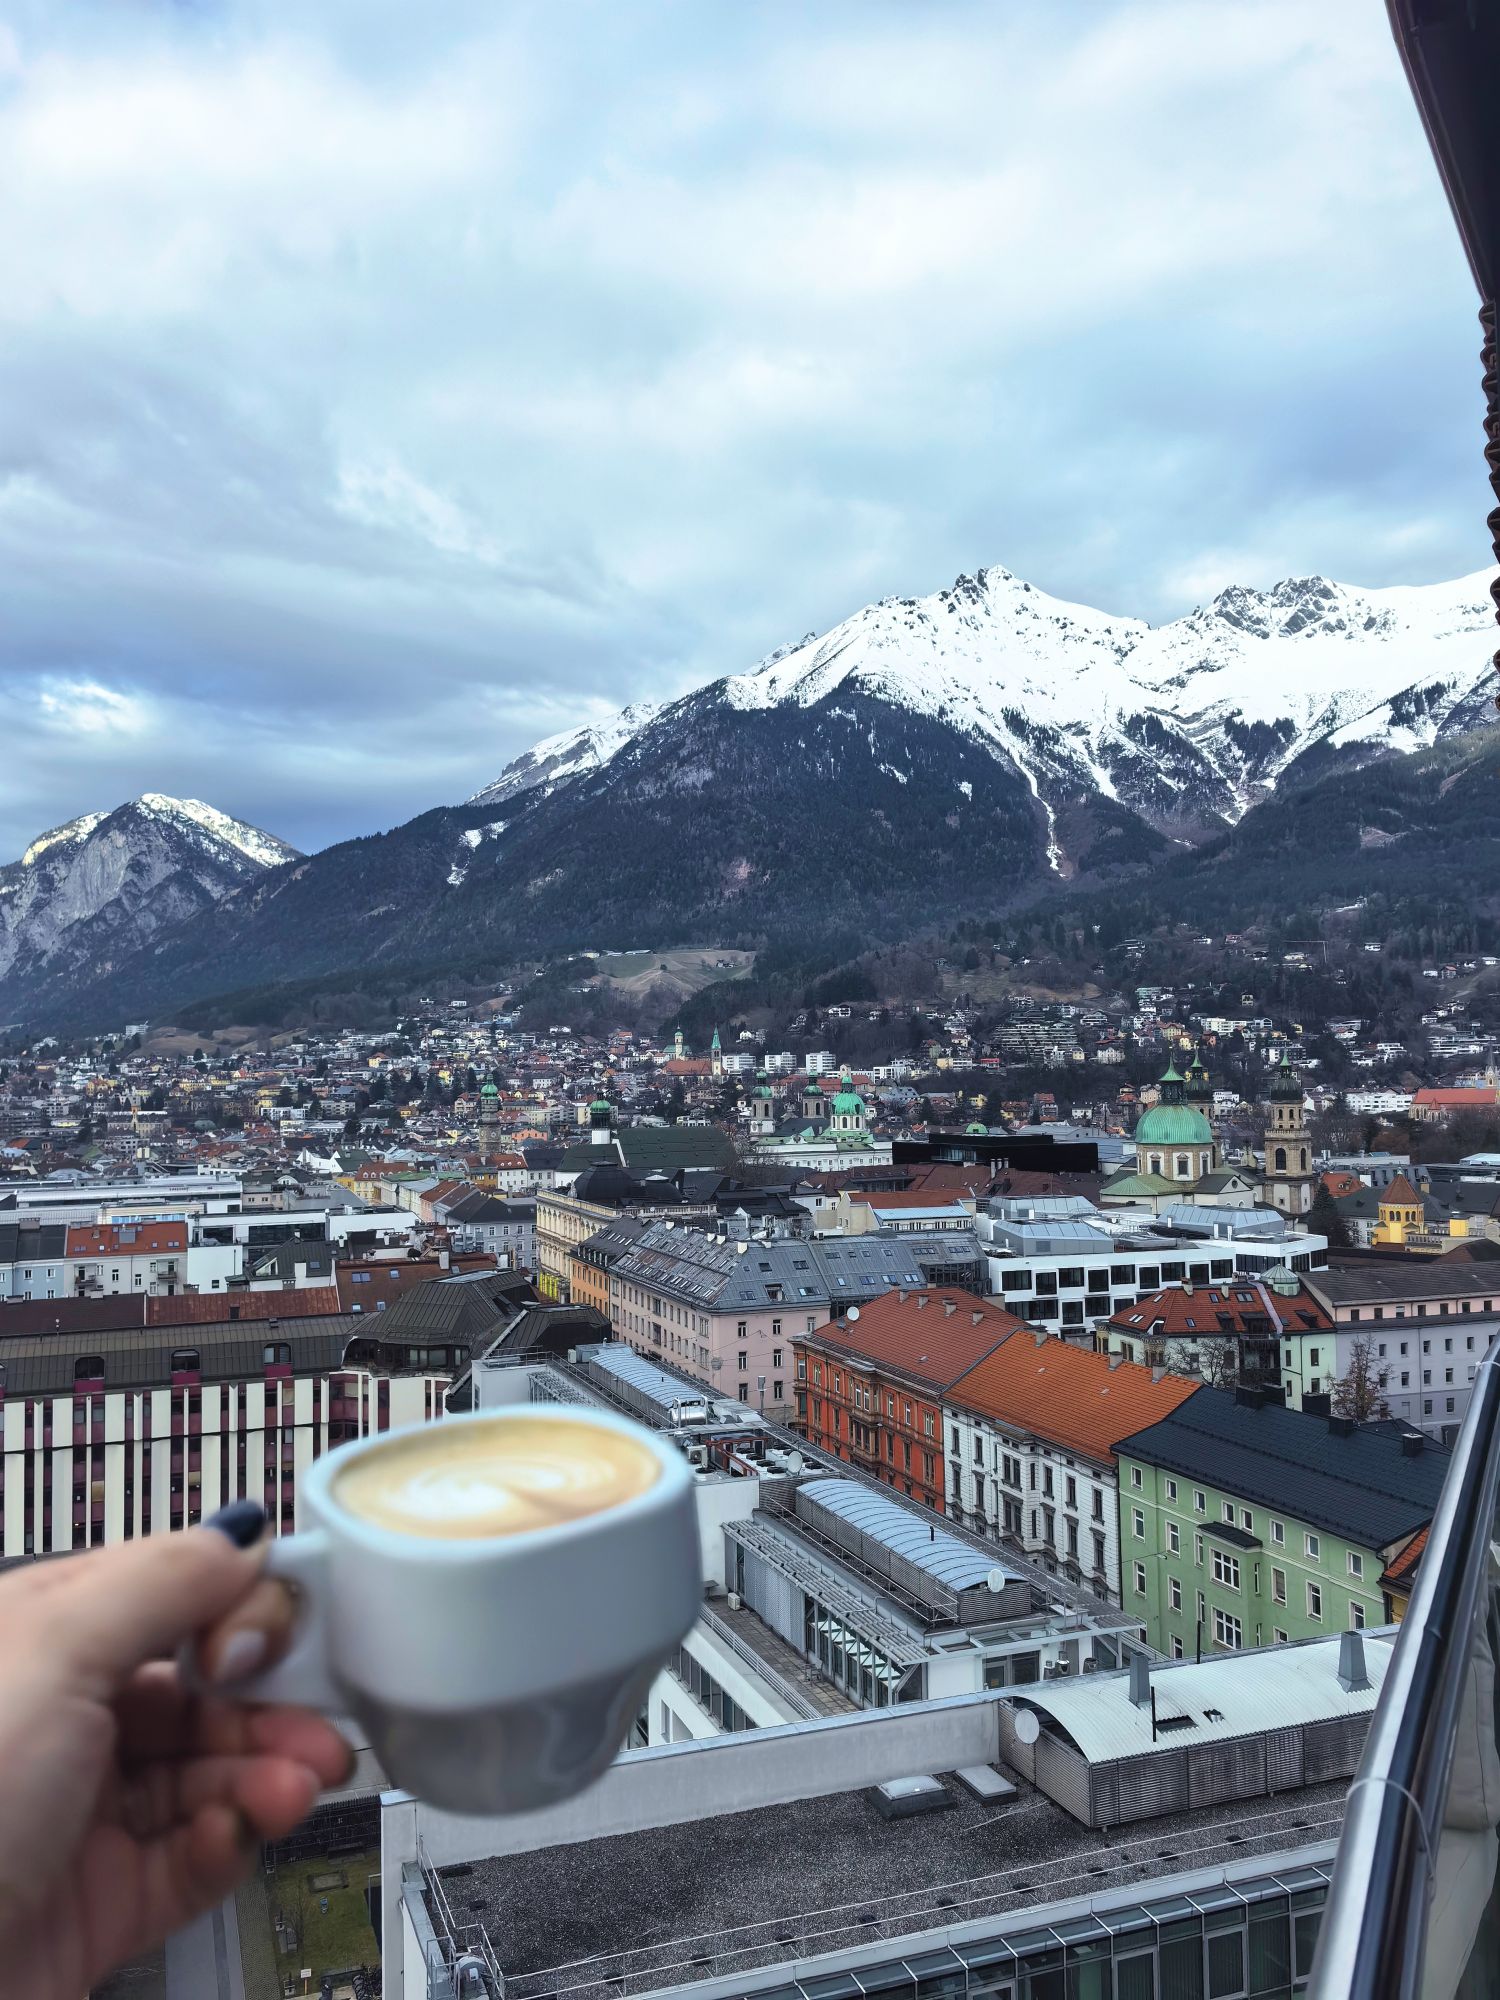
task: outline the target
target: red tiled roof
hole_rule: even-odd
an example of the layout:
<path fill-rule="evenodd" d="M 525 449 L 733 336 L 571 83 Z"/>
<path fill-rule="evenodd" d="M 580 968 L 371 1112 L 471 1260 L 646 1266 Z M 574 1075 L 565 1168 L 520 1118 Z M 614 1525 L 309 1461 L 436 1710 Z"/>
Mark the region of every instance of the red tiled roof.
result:
<path fill-rule="evenodd" d="M 1322 1176 L 1322 1184 L 1335 1199 L 1360 1192 L 1365 1185 L 1357 1175 L 1343 1170 L 1328 1170 Z"/>
<path fill-rule="evenodd" d="M 980 1414 L 1009 1422 L 1099 1462 L 1113 1459 L 1115 1442 L 1159 1421 L 1203 1387 L 1196 1380 L 1170 1375 L 1156 1379 L 1151 1369 L 1086 1350 L 1049 1336 L 1038 1342 L 1032 1329 L 1005 1343 L 954 1384 L 950 1400 Z"/>
<path fill-rule="evenodd" d="M 1493 1110 L 1500 1108 L 1500 1102 L 1494 1090 L 1486 1086 L 1464 1087 L 1424 1087 L 1416 1090 L 1412 1101 L 1414 1107 L 1465 1109 L 1483 1108 Z"/>
<path fill-rule="evenodd" d="M 918 1291 L 893 1290 L 858 1308 L 858 1319 L 831 1320 L 794 1343 L 874 1364 L 941 1393 L 998 1344 L 1027 1331 L 1025 1323 L 1012 1314 L 967 1292 L 942 1287 Z"/>
<path fill-rule="evenodd" d="M 119 1222 L 93 1225 L 70 1225 L 67 1230 L 66 1253 L 69 1257 L 107 1256 L 185 1252 L 189 1244 L 186 1222 Z"/>
<path fill-rule="evenodd" d="M 1382 1577 L 1382 1582 L 1409 1586 L 1427 1545 L 1430 1529 L 1425 1526 L 1400 1553 L 1388 1565 Z"/>
<path fill-rule="evenodd" d="M 1108 1324 L 1140 1337 L 1155 1328 L 1164 1336 L 1232 1335 L 1246 1332 L 1245 1320 L 1251 1317 L 1299 1332 L 1332 1329 L 1333 1322 L 1327 1310 L 1302 1287 L 1296 1295 L 1280 1295 L 1247 1279 L 1222 1284 L 1165 1287 L 1117 1310 Z"/>
<path fill-rule="evenodd" d="M 1421 1207 L 1422 1198 L 1405 1175 L 1398 1172 L 1378 1195 L 1378 1205 L 1388 1205 Z"/>

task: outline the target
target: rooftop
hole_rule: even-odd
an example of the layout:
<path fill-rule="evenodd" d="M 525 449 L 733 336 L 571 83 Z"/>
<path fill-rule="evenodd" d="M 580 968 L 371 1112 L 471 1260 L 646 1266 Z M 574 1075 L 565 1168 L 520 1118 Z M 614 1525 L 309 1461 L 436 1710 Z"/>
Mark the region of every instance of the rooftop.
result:
<path fill-rule="evenodd" d="M 867 1361 L 938 1389 L 951 1385 L 1000 1344 L 1026 1331 L 1025 1323 L 1012 1314 L 969 1293 L 943 1288 L 896 1288 L 867 1303 L 849 1308 L 846 1316 L 822 1324 L 810 1335 L 796 1336 L 798 1343 L 846 1356 L 852 1362 Z"/>
<path fill-rule="evenodd" d="M 1190 1400 L 1201 1386 L 1194 1380 L 1169 1374 L 1158 1379 L 1152 1369 L 1085 1350 L 1053 1337 L 1039 1341 L 1029 1327 L 979 1362 L 956 1382 L 949 1394 L 954 1404 L 1049 1439 L 1100 1463 L 1110 1460 L 1117 1440 Z"/>
<path fill-rule="evenodd" d="M 1269 1400 L 1257 1406 L 1219 1389 L 1201 1388 L 1162 1421 L 1118 1442 L 1118 1452 L 1235 1494 L 1370 1549 L 1381 1549 L 1423 1526 L 1432 1518 L 1450 1461 L 1448 1452 L 1429 1439 L 1409 1440 L 1398 1424 L 1376 1424 L 1342 1429 L 1340 1421 L 1291 1410 Z"/>

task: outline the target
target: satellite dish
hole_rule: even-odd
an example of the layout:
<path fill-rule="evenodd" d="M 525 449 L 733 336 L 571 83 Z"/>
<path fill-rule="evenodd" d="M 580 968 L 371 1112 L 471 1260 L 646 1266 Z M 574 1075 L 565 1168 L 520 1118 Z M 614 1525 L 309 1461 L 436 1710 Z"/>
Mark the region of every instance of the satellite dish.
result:
<path fill-rule="evenodd" d="M 805 1461 L 800 1451 L 793 1450 L 787 1457 L 785 1468 L 789 1474 L 798 1474 L 804 1469 Z"/>
<path fill-rule="evenodd" d="M 1015 1735 L 1019 1741 L 1025 1744 L 1033 1744 L 1038 1740 L 1040 1733 L 1039 1719 L 1033 1710 L 1024 1708 L 1015 1711 L 1014 1722 Z"/>
<path fill-rule="evenodd" d="M 857 1321 L 860 1316 L 860 1308 L 857 1306 L 851 1306 L 848 1310 L 847 1317 L 851 1320 Z"/>
<path fill-rule="evenodd" d="M 993 1593 L 999 1594 L 1005 1588 L 1007 1580 L 1005 1572 L 998 1566 L 990 1569 L 987 1575 L 986 1582 L 987 1588 Z"/>

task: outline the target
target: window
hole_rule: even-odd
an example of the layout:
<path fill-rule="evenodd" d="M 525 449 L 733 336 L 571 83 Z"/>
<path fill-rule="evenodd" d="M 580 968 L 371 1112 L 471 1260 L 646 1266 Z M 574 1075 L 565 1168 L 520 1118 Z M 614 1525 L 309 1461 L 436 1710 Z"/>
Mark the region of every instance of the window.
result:
<path fill-rule="evenodd" d="M 1170 1608 L 1179 1612 L 1182 1608 L 1182 1587 L 1179 1579 L 1171 1577 L 1168 1584 Z"/>
<path fill-rule="evenodd" d="M 1165 1490 L 1166 1498 L 1170 1501 L 1176 1501 L 1178 1494 L 1178 1488 L 1176 1479 L 1168 1478 L 1165 1482 Z"/>
<path fill-rule="evenodd" d="M 1366 1620 L 1365 1608 L 1359 1600 L 1351 1600 L 1349 1607 L 1349 1619 L 1351 1630 L 1365 1630 Z"/>
<path fill-rule="evenodd" d="M 1132 1528 L 1135 1538 L 1144 1540 L 1145 1532 L 1145 1517 L 1142 1509 L 1136 1508 L 1132 1510 Z"/>
<path fill-rule="evenodd" d="M 1362 1578 L 1363 1574 L 1363 1560 L 1362 1555 L 1351 1550 L 1348 1554 L 1348 1570 L 1351 1577 Z"/>
<path fill-rule="evenodd" d="M 1173 1635 L 1171 1641 L 1171 1657 L 1175 1659 L 1181 1659 L 1185 1657 L 1184 1641 L 1179 1636 Z M 1149 1970 L 1147 1976 L 1149 1977 Z"/>
<path fill-rule="evenodd" d="M 1181 1540 L 1179 1526 L 1174 1522 L 1167 1524 L 1167 1538 L 1168 1548 L 1171 1553 L 1180 1553 Z"/>
<path fill-rule="evenodd" d="M 1144 1594 L 1146 1589 L 1146 1569 L 1144 1563 L 1134 1562 L 1133 1568 L 1134 1587 L 1137 1593 Z"/>
<path fill-rule="evenodd" d="M 1131 1481 L 1132 1487 L 1138 1490 L 1143 1487 L 1143 1475 L 1142 1468 L 1138 1466 L 1131 1466 Z"/>
<path fill-rule="evenodd" d="M 1206 1511 L 1206 1498 L 1204 1492 L 1200 1489 L 1195 1491 L 1194 1502 L 1195 1511 L 1201 1514 Z"/>
<path fill-rule="evenodd" d="M 1286 1573 L 1284 1569 L 1273 1567 L 1271 1571 L 1272 1592 L 1273 1600 L 1276 1604 L 1285 1606 L 1287 1600 L 1287 1590 Z"/>
<path fill-rule="evenodd" d="M 1240 1566 L 1237 1558 L 1221 1550 L 1215 1549 L 1213 1557 L 1213 1573 L 1215 1582 L 1229 1588 L 1236 1590 L 1240 1589 Z"/>
<path fill-rule="evenodd" d="M 1312 1560 L 1320 1560 L 1320 1536 L 1310 1532 L 1305 1535 L 1305 1555 Z"/>
<path fill-rule="evenodd" d="M 1217 1644 L 1229 1649 L 1240 1649 L 1242 1645 L 1242 1626 L 1239 1618 L 1216 1607 L 1214 1613 L 1214 1635 Z"/>
<path fill-rule="evenodd" d="M 1235 1508 L 1233 1503 L 1225 1501 L 1222 1505 L 1222 1518 L 1228 1524 L 1233 1525 L 1235 1520 Z"/>
<path fill-rule="evenodd" d="M 1281 1521 L 1272 1519 L 1270 1523 L 1271 1539 L 1274 1545 L 1284 1545 L 1285 1539 L 1285 1530 L 1284 1525 Z"/>
<path fill-rule="evenodd" d="M 172 1373 L 199 1371 L 200 1367 L 200 1354 L 198 1349 L 185 1348 L 172 1351 L 170 1364 Z"/>
<path fill-rule="evenodd" d="M 1274 1628 L 1273 1633 L 1274 1642 L 1280 1644 L 1288 1643 L 1289 1634 L 1281 1628 Z"/>
<path fill-rule="evenodd" d="M 1320 1585 L 1309 1581 L 1306 1587 L 1307 1601 L 1307 1614 L 1310 1619 L 1321 1622 L 1323 1614 L 1322 1594 Z"/>

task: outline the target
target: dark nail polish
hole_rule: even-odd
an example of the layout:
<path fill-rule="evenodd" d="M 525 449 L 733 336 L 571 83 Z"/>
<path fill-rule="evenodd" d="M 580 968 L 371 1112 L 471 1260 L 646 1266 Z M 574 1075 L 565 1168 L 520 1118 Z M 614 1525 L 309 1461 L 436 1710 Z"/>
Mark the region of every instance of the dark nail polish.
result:
<path fill-rule="evenodd" d="M 230 1503 L 208 1517 L 204 1525 L 222 1532 L 237 1548 L 248 1549 L 259 1540 L 266 1526 L 266 1513 L 259 1503 L 249 1499 L 241 1499 Z"/>

